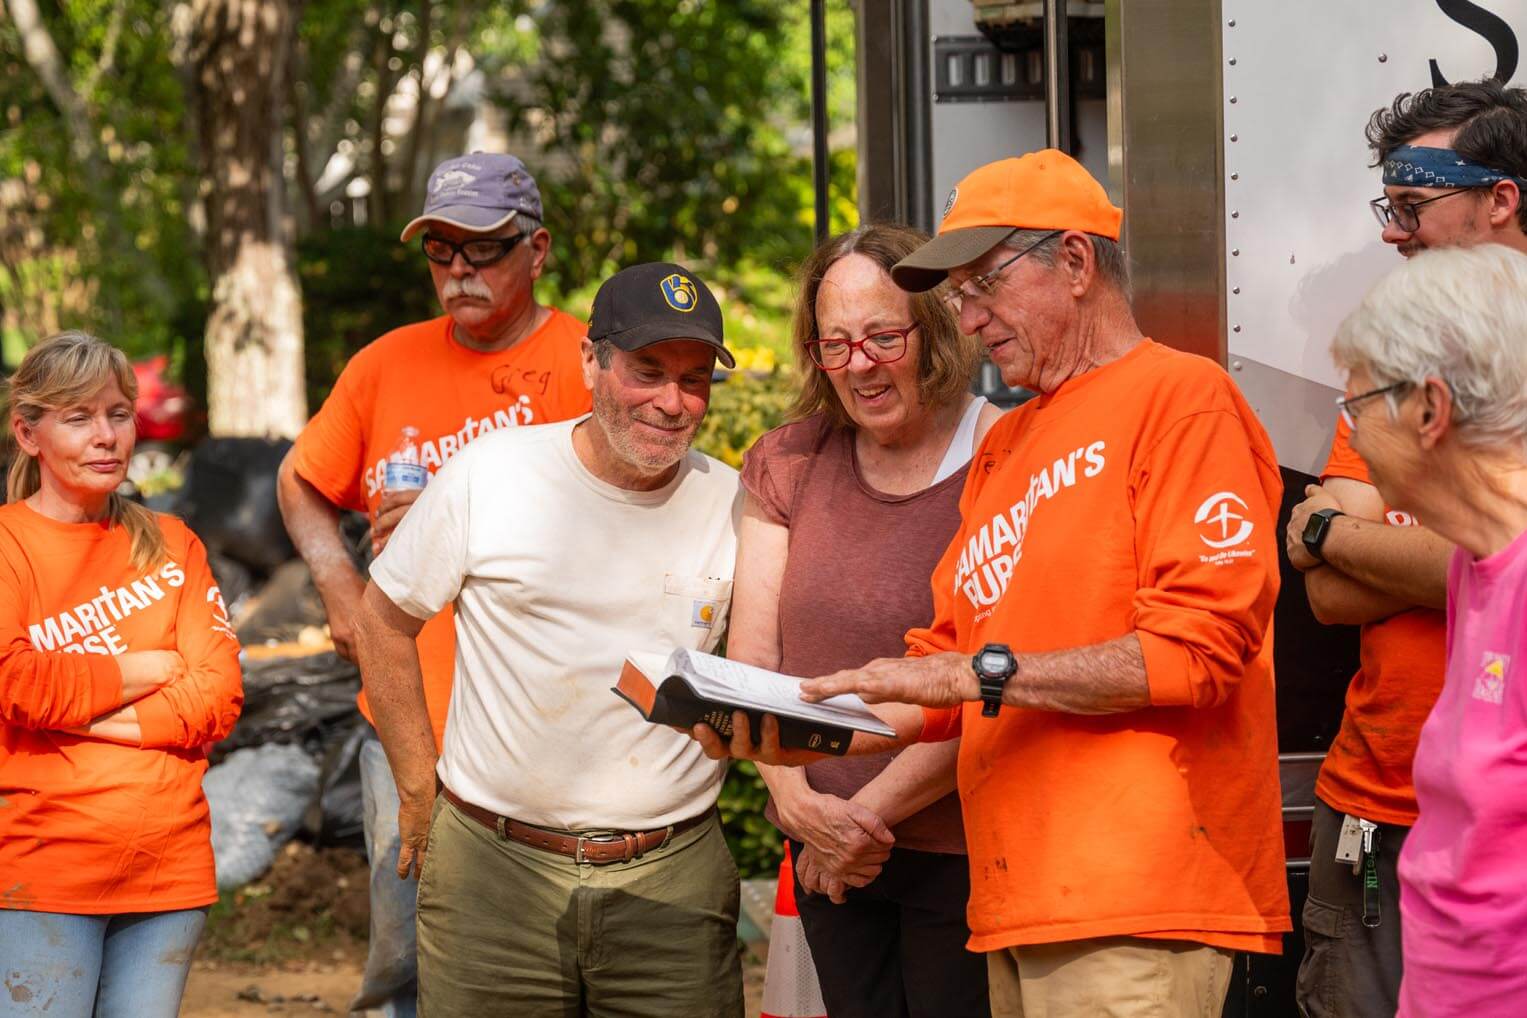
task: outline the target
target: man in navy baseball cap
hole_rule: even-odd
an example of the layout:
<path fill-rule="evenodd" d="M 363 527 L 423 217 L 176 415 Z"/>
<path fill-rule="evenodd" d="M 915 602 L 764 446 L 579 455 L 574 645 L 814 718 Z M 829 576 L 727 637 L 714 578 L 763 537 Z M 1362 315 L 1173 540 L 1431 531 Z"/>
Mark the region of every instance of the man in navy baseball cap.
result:
<path fill-rule="evenodd" d="M 583 377 L 591 393 L 593 414 L 574 431 L 573 444 L 591 471 L 609 482 L 639 489 L 661 488 L 680 471 L 708 408 L 713 367 L 717 360 L 730 369 L 736 362 L 724 345 L 722 313 L 713 294 L 699 278 L 680 265 L 654 262 L 628 267 L 606 280 L 595 295 L 588 334 L 583 344 Z"/>
<path fill-rule="evenodd" d="M 588 336 L 591 341 L 608 340 L 621 350 L 635 351 L 656 343 L 679 339 L 695 340 L 714 348 L 716 356 L 727 369 L 735 368 L 735 360 L 723 343 L 723 316 L 715 297 L 703 282 L 678 264 L 655 262 L 633 266 L 620 271 L 602 284 L 594 299 Z"/>

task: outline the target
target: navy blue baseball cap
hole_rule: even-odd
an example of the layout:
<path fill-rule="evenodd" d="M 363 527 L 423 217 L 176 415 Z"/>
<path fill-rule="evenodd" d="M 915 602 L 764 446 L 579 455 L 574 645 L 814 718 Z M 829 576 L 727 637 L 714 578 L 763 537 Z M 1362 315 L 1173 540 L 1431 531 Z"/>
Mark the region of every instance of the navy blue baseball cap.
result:
<path fill-rule="evenodd" d="M 691 339 L 713 346 L 722 365 L 732 370 L 736 362 L 723 343 L 723 317 L 718 303 L 708 287 L 688 270 L 674 263 L 643 263 L 621 270 L 604 282 L 595 295 L 588 333 L 589 340 L 609 339 L 616 347 L 629 352 L 663 341 Z"/>
<path fill-rule="evenodd" d="M 543 222 L 542 202 L 536 182 L 520 158 L 508 154 L 474 153 L 444 161 L 430 175 L 423 212 L 405 227 L 400 239 L 405 243 L 429 222 L 439 222 L 476 232 L 491 232 L 509 224 L 520 213 Z"/>

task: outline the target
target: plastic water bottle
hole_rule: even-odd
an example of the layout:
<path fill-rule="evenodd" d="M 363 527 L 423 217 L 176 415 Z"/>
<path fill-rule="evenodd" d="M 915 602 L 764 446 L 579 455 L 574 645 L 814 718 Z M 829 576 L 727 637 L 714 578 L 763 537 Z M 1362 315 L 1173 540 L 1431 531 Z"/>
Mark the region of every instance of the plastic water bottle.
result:
<path fill-rule="evenodd" d="M 399 491 L 421 489 L 428 483 L 428 470 L 420 462 L 419 448 L 415 440 L 419 433 L 417 428 L 406 426 L 402 429 L 400 440 L 387 459 L 384 476 L 384 491 Z"/>

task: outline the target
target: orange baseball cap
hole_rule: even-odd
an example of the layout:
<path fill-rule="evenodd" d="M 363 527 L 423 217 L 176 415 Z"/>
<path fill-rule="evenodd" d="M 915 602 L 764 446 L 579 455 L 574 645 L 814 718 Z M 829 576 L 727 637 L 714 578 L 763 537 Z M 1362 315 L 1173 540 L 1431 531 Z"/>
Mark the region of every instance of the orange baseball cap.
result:
<path fill-rule="evenodd" d="M 917 293 L 933 288 L 946 278 L 949 270 L 978 260 L 1017 229 L 1048 230 L 1074 230 L 1118 240 L 1123 211 L 1111 204 L 1102 186 L 1073 158 L 1058 150 L 1046 149 L 1019 157 L 1000 160 L 980 167 L 961 180 L 949 193 L 937 236 L 897 263 L 890 271 L 893 279 L 902 289 Z"/>

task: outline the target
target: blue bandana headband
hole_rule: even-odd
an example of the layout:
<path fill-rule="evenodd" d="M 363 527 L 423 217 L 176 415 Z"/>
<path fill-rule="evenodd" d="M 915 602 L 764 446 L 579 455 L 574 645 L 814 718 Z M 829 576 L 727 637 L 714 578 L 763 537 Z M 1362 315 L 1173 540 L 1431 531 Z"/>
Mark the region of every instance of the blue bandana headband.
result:
<path fill-rule="evenodd" d="M 1402 146 L 1395 149 L 1383 163 L 1383 183 L 1387 186 L 1416 186 L 1461 189 L 1467 188 L 1488 187 L 1502 180 L 1513 180 L 1527 189 L 1527 182 L 1511 174 L 1490 168 L 1462 157 L 1453 149 L 1409 146 Z"/>

